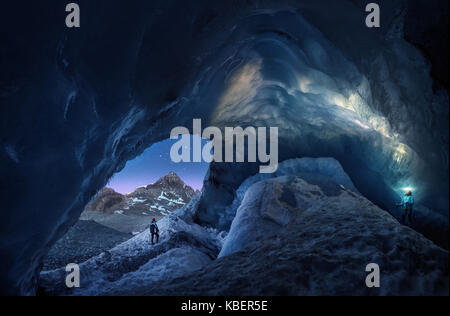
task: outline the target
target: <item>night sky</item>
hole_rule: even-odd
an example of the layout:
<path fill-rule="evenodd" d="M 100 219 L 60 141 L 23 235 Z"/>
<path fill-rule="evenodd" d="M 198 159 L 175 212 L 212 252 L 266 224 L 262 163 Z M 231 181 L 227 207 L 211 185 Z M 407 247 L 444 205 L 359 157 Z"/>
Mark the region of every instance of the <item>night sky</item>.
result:
<path fill-rule="evenodd" d="M 177 163 L 173 163 L 170 158 L 170 147 L 178 140 L 171 140 L 169 139 L 162 142 L 154 144 L 149 148 L 140 156 L 128 162 L 123 170 L 112 177 L 107 185 L 109 187 L 120 193 L 125 194 L 133 191 L 138 187 L 147 185 L 153 183 L 170 172 L 173 171 L 188 185 L 195 189 L 201 189 L 203 184 L 203 180 L 208 168 L 209 164 L 205 162 L 197 163 L 187 163 L 183 162 Z M 205 144 L 207 141 L 203 139 L 202 143 Z"/>

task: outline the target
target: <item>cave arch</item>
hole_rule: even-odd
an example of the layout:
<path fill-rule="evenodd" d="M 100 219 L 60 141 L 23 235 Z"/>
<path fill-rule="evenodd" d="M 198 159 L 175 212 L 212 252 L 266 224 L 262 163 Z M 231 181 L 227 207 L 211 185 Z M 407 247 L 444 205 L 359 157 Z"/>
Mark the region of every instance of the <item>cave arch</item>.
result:
<path fill-rule="evenodd" d="M 338 5 L 332 1 L 325 2 L 336 14 L 331 22 L 316 1 L 304 1 L 302 5 L 287 1 L 218 2 L 214 12 L 205 12 L 206 1 L 193 7 L 173 1 L 137 1 L 124 8 L 116 3 L 105 7 L 94 1 L 81 2 L 86 19 L 79 31 L 69 33 L 60 22 L 61 14 L 54 8 L 44 15 L 45 21 L 36 24 L 33 16 L 22 26 L 16 14 L 0 19 L 2 25 L 17 26 L 15 34 L 5 38 L 5 79 L 2 75 L 0 82 L 12 83 L 2 90 L 2 147 L 0 161 L 2 171 L 1 196 L 5 202 L 1 215 L 1 293 L 33 294 L 41 258 L 50 245 L 74 223 L 86 203 L 111 176 L 150 145 L 166 138 L 174 126 L 187 126 L 197 117 L 209 126 L 280 126 L 280 160 L 305 156 L 332 156 L 339 160 L 361 192 L 375 202 L 390 204 L 395 197 L 395 188 L 407 180 L 421 187 L 420 201 L 448 217 L 448 135 L 448 120 L 448 92 L 433 92 L 428 62 L 415 47 L 384 29 L 375 34 L 363 25 L 359 6 L 349 1 Z M 233 190 L 254 170 L 254 166 L 213 164 L 197 220 L 210 225 L 217 225 L 217 216 L 233 196 Z M 388 26 L 398 18 L 393 14 L 385 17 Z M 376 184 L 368 179 L 380 179 Z"/>

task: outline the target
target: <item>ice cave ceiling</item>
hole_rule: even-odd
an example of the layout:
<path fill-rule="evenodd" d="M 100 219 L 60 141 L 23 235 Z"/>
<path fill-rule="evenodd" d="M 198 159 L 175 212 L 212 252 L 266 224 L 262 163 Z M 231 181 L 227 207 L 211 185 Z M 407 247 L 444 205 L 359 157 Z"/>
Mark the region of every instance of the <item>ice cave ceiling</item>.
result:
<path fill-rule="evenodd" d="M 0 64 L 1 144 L 0 156 L 2 205 L 0 249 L 2 260 L 1 290 L 7 293 L 31 293 L 42 254 L 78 217 L 84 205 L 112 175 L 153 143 L 168 138 L 172 126 L 192 126 L 192 118 L 202 118 L 204 126 L 279 126 L 280 161 L 296 157 L 333 157 L 338 159 L 360 192 L 385 209 L 391 209 L 400 187 L 407 185 L 416 187 L 419 202 L 448 217 L 448 71 L 448 47 L 440 43 L 448 25 L 448 9 L 437 12 L 433 2 L 378 1 L 383 8 L 382 28 L 370 29 L 365 26 L 364 1 L 212 1 L 134 1 L 87 1 L 77 1 L 83 9 L 82 28 L 70 31 L 63 25 L 65 14 L 62 2 L 30 3 L 24 11 L 16 3 L 1 11 Z M 198 218 L 199 222 L 226 229 L 229 222 L 218 222 L 220 212 L 232 202 L 234 191 L 247 176 L 257 172 L 257 165 L 212 164 Z M 440 16 L 426 19 L 422 15 Z"/>

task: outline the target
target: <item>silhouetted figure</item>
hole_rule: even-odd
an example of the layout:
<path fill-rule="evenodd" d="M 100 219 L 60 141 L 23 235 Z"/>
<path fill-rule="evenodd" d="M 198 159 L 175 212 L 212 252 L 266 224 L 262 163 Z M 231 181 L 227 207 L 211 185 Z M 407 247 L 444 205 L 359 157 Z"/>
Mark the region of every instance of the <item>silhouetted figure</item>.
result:
<path fill-rule="evenodd" d="M 413 215 L 414 197 L 413 199 L 412 192 L 408 191 L 402 199 L 400 204 L 397 206 L 401 206 L 403 211 L 402 216 L 402 222 L 406 224 L 406 219 L 408 219 L 409 223 L 412 223 Z"/>
<path fill-rule="evenodd" d="M 154 245 L 154 237 L 156 234 L 156 243 L 160 242 L 159 241 L 159 229 L 156 223 L 156 219 L 154 218 L 153 218 L 151 223 L 150 228 L 151 237 L 152 245 Z"/>

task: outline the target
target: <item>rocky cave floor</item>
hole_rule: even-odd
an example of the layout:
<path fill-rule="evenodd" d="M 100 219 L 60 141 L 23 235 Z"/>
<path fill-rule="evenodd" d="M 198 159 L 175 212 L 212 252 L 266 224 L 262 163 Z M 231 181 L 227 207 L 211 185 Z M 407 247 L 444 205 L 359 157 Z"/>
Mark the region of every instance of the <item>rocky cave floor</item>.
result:
<path fill-rule="evenodd" d="M 199 197 L 194 198 L 188 205 L 164 218 L 159 223 L 162 234 L 160 244 L 151 247 L 147 231 L 81 264 L 81 288 L 68 290 L 64 285 L 65 271 L 61 269 L 41 273 L 40 285 L 46 295 L 449 295 L 448 252 L 407 226 L 402 225 L 393 217 L 353 190 L 337 181 L 344 178 L 315 174 L 299 173 L 295 175 L 283 175 L 261 180 L 247 181 L 244 188 L 246 192 L 240 203 L 228 234 L 195 224 L 193 220 L 199 201 Z M 379 264 L 381 273 L 381 288 L 369 288 L 365 286 L 366 266 L 370 263 Z M 340 166 L 335 166 L 336 173 L 343 172 Z"/>
<path fill-rule="evenodd" d="M 123 233 L 99 224 L 93 221 L 80 220 L 60 239 L 52 247 L 47 255 L 44 259 L 43 266 L 43 271 L 57 269 L 63 267 L 70 263 L 81 263 L 110 249 L 132 238 L 132 234 Z"/>

